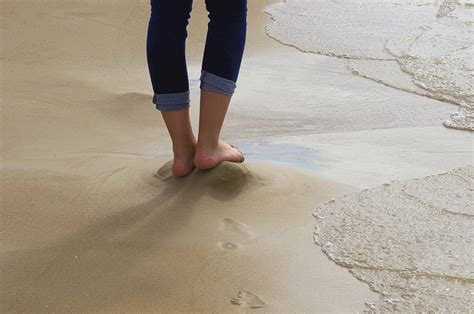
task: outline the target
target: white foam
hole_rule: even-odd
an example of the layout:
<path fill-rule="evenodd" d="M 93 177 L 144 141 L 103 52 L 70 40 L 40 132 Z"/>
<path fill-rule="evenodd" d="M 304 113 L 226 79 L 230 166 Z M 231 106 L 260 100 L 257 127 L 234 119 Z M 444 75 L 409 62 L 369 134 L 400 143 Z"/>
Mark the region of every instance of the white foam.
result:
<path fill-rule="evenodd" d="M 368 283 L 374 290 L 380 293 L 380 300 L 367 306 L 383 311 L 400 311 L 404 312 L 423 311 L 467 311 L 474 308 L 472 293 L 474 285 L 473 251 L 474 223 L 473 166 L 453 170 L 448 173 L 400 182 L 396 182 L 373 189 L 340 198 L 334 202 L 330 202 L 317 209 L 314 214 L 317 220 L 314 238 L 328 257 L 337 263 L 350 269 L 357 278 Z"/>
<path fill-rule="evenodd" d="M 474 35 L 473 29 L 474 9 L 470 1 L 404 1 L 400 0 L 386 1 L 351 0 L 290 0 L 266 8 L 274 21 L 267 26 L 267 33 L 277 40 L 306 52 L 311 52 L 353 60 L 370 60 L 374 70 L 362 73 L 362 76 L 387 85 L 459 105 L 459 110 L 444 122 L 445 126 L 461 129 L 474 130 L 474 96 L 472 87 L 474 83 L 473 57 Z M 376 61 L 395 61 L 408 76 L 394 79 L 390 77 L 393 72 L 385 72 L 386 68 Z M 408 78 L 417 88 L 406 89 Z M 354 74 L 360 74 L 359 69 L 353 68 Z"/>

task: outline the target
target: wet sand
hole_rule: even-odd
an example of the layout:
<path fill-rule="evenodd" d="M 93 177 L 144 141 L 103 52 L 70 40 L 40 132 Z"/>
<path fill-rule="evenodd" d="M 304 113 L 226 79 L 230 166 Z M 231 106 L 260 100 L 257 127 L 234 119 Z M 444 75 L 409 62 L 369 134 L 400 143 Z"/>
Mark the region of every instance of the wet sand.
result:
<path fill-rule="evenodd" d="M 0 308 L 2 312 L 65 311 L 69 312 L 156 311 L 169 312 L 210 311 L 225 312 L 255 309 L 263 311 L 348 311 L 363 310 L 365 301 L 378 298 L 369 288 L 327 258 L 314 243 L 312 210 L 326 201 L 354 190 L 348 185 L 304 174 L 295 169 L 250 159 L 241 165 L 225 163 L 211 171 L 197 171 L 183 179 L 172 178 L 169 167 L 169 139 L 160 115 L 151 103 L 151 89 L 145 59 L 145 34 L 149 10 L 149 2 L 75 2 L 71 3 L 2 1 L 2 104 L 1 257 L 2 271 Z M 248 59 L 290 49 L 266 37 L 263 28 L 268 19 L 261 9 L 268 2 L 262 1 L 251 6 L 249 39 L 246 54 Z M 198 85 L 197 78 L 205 17 L 202 7 L 196 4 L 190 25 L 189 50 L 193 123 L 196 127 Z M 233 111 L 225 138 L 231 141 L 240 135 L 228 136 L 246 118 Z M 251 91 L 245 88 L 247 78 L 242 83 L 241 96 Z"/>

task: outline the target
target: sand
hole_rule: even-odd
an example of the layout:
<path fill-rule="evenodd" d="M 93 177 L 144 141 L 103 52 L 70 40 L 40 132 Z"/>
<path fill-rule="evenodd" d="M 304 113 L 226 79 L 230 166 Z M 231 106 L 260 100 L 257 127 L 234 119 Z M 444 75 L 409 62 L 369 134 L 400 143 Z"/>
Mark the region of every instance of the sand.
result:
<path fill-rule="evenodd" d="M 472 163 L 472 133 L 446 128 L 440 124 L 453 112 L 453 105 L 420 94 L 414 85 L 404 86 L 378 82 L 371 66 L 357 64 L 358 73 L 341 59 L 301 52 L 267 37 L 264 27 L 271 21 L 263 9 L 273 1 L 250 1 L 248 39 L 237 89 L 222 132 L 223 138 L 241 148 L 247 157 L 244 164 L 225 163 L 210 171 L 197 171 L 182 180 L 170 176 L 171 145 L 162 118 L 151 102 L 152 91 L 144 52 L 149 11 L 149 1 L 55 1 L 27 2 L 1 0 L 1 118 L 1 255 L 1 311 L 111 312 L 115 311 L 204 312 L 256 311 L 261 312 L 362 312 L 382 297 L 326 256 L 313 239 L 314 225 L 323 226 L 312 214 L 333 198 L 343 207 L 345 199 L 358 199 L 362 189 L 375 188 L 387 182 L 437 174 Z M 194 1 L 187 51 L 193 129 L 197 130 L 200 64 L 207 19 L 201 1 Z"/>
<path fill-rule="evenodd" d="M 3 203 L 3 244 L 2 311 L 154 311 L 234 311 L 247 304 L 235 305 L 230 302 L 243 290 L 255 295 L 266 303 L 266 311 L 317 310 L 326 311 L 363 309 L 363 299 L 370 296 L 368 289 L 330 262 L 312 242 L 312 224 L 308 211 L 316 200 L 326 200 L 345 191 L 340 185 L 315 180 L 289 170 L 251 163 L 244 165 L 223 164 L 213 171 L 195 173 L 182 180 L 171 176 L 168 162 L 156 173 L 157 161 L 125 158 L 107 158 L 96 162 L 104 170 L 88 175 L 26 169 L 5 171 L 2 190 L 8 196 Z"/>
<path fill-rule="evenodd" d="M 226 163 L 211 171 L 197 171 L 183 179 L 172 178 L 169 167 L 169 140 L 159 113 L 153 107 L 144 49 L 149 3 L 145 1 L 93 2 L 88 1 L 27 3 L 20 1 L 2 1 L 2 94 L 1 257 L 2 271 L 0 311 L 5 312 L 75 312 L 150 311 L 171 312 L 208 311 L 221 312 L 249 310 L 274 312 L 279 311 L 348 311 L 363 310 L 365 301 L 378 298 L 376 294 L 326 257 L 314 243 L 312 210 L 326 201 L 354 190 L 351 186 L 304 174 L 292 168 L 250 159 L 241 165 Z M 289 50 L 265 36 L 263 26 L 268 20 L 262 9 L 269 1 L 251 2 L 250 27 L 246 58 Z M 195 1 L 189 39 L 189 55 L 193 103 L 197 103 L 197 79 L 205 19 L 201 4 Z M 236 113 L 229 124 L 228 133 L 240 118 Z M 193 125 L 195 125 L 198 106 L 192 105 Z"/>

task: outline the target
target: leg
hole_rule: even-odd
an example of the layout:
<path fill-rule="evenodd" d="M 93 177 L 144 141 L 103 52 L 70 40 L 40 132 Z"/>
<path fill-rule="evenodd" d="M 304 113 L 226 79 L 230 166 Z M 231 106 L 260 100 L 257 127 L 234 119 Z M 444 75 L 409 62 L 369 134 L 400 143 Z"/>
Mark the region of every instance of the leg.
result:
<path fill-rule="evenodd" d="M 173 146 L 174 159 L 173 160 L 172 171 L 175 176 L 185 176 L 191 172 L 194 168 L 194 160 L 196 149 L 196 141 L 191 126 L 189 114 L 189 109 L 184 109 L 180 110 L 175 110 L 163 111 L 161 112 L 169 133 L 172 140 Z"/>
<path fill-rule="evenodd" d="M 246 34 L 247 0 L 206 0 L 206 7 L 209 12 L 209 19 L 208 30 L 201 74 L 201 89 L 199 131 L 197 147 L 194 163 L 199 169 L 208 169 L 216 166 L 223 161 L 240 162 L 244 161 L 244 156 L 237 148 L 219 140 L 220 133 L 231 98 L 234 92 L 244 50 Z"/>
<path fill-rule="evenodd" d="M 184 176 L 193 170 L 194 166 L 193 162 L 196 143 L 192 130 L 189 115 L 189 87 L 185 55 L 185 43 L 187 35 L 186 29 L 192 6 L 192 0 L 151 0 L 151 15 L 148 27 L 147 40 L 147 58 L 149 71 L 154 93 L 152 102 L 156 105 L 156 109 L 160 110 L 172 140 L 174 156 L 172 171 L 177 176 Z"/>

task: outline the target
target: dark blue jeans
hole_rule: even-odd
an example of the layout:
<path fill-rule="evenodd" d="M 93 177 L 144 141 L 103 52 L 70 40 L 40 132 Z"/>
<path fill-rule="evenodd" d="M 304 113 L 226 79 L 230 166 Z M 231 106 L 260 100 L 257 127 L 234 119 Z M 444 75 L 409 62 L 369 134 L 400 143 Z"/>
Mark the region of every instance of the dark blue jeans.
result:
<path fill-rule="evenodd" d="M 189 86 L 185 55 L 185 43 L 187 36 L 186 29 L 192 8 L 192 0 L 151 0 L 151 16 L 149 22 L 147 36 L 147 58 L 149 71 L 154 93 L 152 101 L 158 110 L 178 110 L 190 107 Z M 246 36 L 247 0 L 205 0 L 209 19 L 207 36 L 202 64 L 200 82 L 200 89 L 225 94 L 231 96 L 234 92 L 244 50 Z"/>

